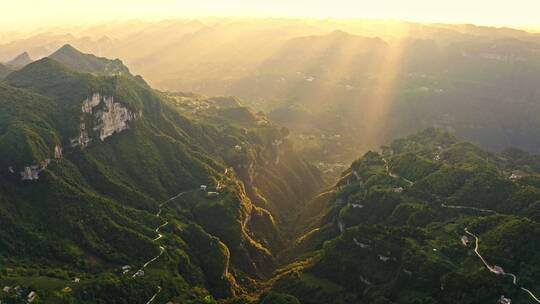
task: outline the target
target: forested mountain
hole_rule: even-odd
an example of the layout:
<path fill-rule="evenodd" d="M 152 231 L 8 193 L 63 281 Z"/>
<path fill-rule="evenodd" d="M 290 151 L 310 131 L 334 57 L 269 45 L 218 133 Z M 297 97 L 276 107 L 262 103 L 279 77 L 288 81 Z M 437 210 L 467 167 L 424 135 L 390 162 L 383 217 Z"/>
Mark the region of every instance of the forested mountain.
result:
<path fill-rule="evenodd" d="M 13 69 L 19 69 L 32 62 L 34 60 L 32 60 L 27 52 L 23 52 L 11 60 L 5 63 L 5 65 Z"/>
<path fill-rule="evenodd" d="M 129 70 L 119 59 L 111 60 L 101 57 L 94 56 L 93 54 L 84 54 L 77 50 L 67 43 L 47 58 L 53 59 L 61 63 L 67 67 L 76 71 L 89 73 L 106 74 L 129 74 Z"/>
<path fill-rule="evenodd" d="M 13 61 L 0 65 L 0 286 L 0 304 L 37 303 L 206 303 L 243 304 L 400 303 L 540 303 L 540 157 L 539 117 L 540 35 L 519 30 L 462 25 L 274 19 L 215 19 L 200 21 L 134 22 L 39 34 L 0 45 L 0 59 L 5 62 L 24 51 Z"/>
<path fill-rule="evenodd" d="M 5 65 L 0 63 L 0 79 L 2 79 L 9 74 L 12 70 L 8 67 Z"/>
<path fill-rule="evenodd" d="M 39 294 L 34 303 L 144 303 L 154 295 L 163 303 L 170 300 L 194 303 L 206 303 L 255 290 L 258 281 L 268 276 L 277 264 L 275 255 L 286 243 L 292 233 L 279 228 L 321 185 L 320 173 L 293 152 L 286 131 L 270 123 L 264 115 L 255 113 L 232 98 L 209 98 L 187 94 L 166 94 L 153 90 L 139 77 L 134 77 L 125 69 L 113 69 L 119 62 L 83 54 L 66 45 L 52 58 L 44 58 L 10 74 L 0 88 L 0 217 L 3 227 L 0 233 L 0 284 L 7 287 L 0 297 L 6 303 L 24 303 L 31 290 Z"/>
<path fill-rule="evenodd" d="M 163 90 L 193 92 L 209 95 L 239 96 L 248 105 L 268 113 L 271 120 L 290 129 L 291 138 L 306 157 L 331 177 L 336 177 L 360 152 L 376 148 L 384 143 L 429 127 L 445 129 L 490 151 L 501 151 L 511 146 L 533 153 L 539 153 L 540 141 L 529 136 L 540 131 L 537 80 L 540 75 L 540 34 L 514 29 L 467 25 L 427 24 L 393 21 L 363 21 L 272 19 L 226 19 L 172 20 L 155 23 L 134 22 L 44 32 L 0 44 L 0 60 L 8 60 L 27 50 L 34 59 L 49 56 L 66 42 L 88 53 L 121 58 L 135 73 L 143 75 L 150 85 Z M 72 57 L 72 61 L 63 64 L 92 72 L 99 60 Z M 126 72 L 118 62 L 110 66 L 111 70 Z"/>
<path fill-rule="evenodd" d="M 306 206 L 304 216 L 305 234 L 297 239 L 296 246 L 288 254 L 298 257 L 289 266 L 282 268 L 271 282 L 272 292 L 294 295 L 301 303 L 495 303 L 500 299 L 511 299 L 513 303 L 535 303 L 539 294 L 540 262 L 537 255 L 540 236 L 540 175 L 537 158 L 515 150 L 500 154 L 492 154 L 437 129 L 428 129 L 415 135 L 394 141 L 379 152 L 368 152 L 351 165 L 334 187 L 323 193 Z"/>

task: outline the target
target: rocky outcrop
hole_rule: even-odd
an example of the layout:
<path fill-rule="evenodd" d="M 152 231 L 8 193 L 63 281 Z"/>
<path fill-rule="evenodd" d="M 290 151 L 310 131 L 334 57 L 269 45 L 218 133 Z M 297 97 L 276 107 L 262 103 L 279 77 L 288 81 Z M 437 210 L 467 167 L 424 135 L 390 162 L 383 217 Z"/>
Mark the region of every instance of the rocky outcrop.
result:
<path fill-rule="evenodd" d="M 54 151 L 54 155 L 55 159 L 60 159 L 62 156 L 63 150 L 61 146 L 57 145 L 56 144 Z"/>
<path fill-rule="evenodd" d="M 79 136 L 71 139 L 70 143 L 72 147 L 84 147 L 97 136 L 102 141 L 115 133 L 120 132 L 129 128 L 128 122 L 140 117 L 142 113 L 135 113 L 130 110 L 119 102 L 115 102 L 113 96 L 104 96 L 99 93 L 91 94 L 93 95 L 82 102 L 81 109 L 82 114 L 81 119 Z M 91 119 L 87 119 L 89 114 Z"/>
<path fill-rule="evenodd" d="M 128 128 L 128 122 L 136 118 L 137 115 L 126 108 L 121 104 L 114 101 L 113 97 L 104 99 L 105 107 L 104 111 L 98 111 L 97 115 L 101 123 L 94 127 L 94 130 L 100 132 L 99 136 L 102 141 L 115 133 L 120 132 Z"/>
<path fill-rule="evenodd" d="M 26 180 L 30 181 L 39 179 L 39 174 L 44 170 L 47 168 L 51 161 L 50 159 L 46 159 L 39 165 L 24 166 L 23 171 L 19 172 L 20 176 L 21 176 L 21 180 Z"/>
<path fill-rule="evenodd" d="M 80 124 L 80 131 L 78 136 L 74 138 L 70 139 L 71 148 L 72 147 L 78 147 L 76 146 L 86 147 L 90 141 L 90 138 L 86 130 L 86 125 L 84 122 Z"/>
<path fill-rule="evenodd" d="M 83 101 L 82 106 L 82 113 L 85 113 L 92 114 L 93 108 L 99 105 L 101 101 L 102 97 L 99 93 L 94 93 L 92 96 Z M 112 99 L 112 97 L 103 97 L 104 99 L 108 99 L 108 98 Z"/>

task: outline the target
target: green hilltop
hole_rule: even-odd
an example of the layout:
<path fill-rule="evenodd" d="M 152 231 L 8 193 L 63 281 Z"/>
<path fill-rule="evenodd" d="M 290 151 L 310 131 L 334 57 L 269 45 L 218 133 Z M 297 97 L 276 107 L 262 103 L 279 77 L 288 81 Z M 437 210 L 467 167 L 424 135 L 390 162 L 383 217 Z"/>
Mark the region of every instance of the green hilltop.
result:
<path fill-rule="evenodd" d="M 380 152 L 369 152 L 350 166 L 335 186 L 306 205 L 304 218 L 311 219 L 305 223 L 305 234 L 297 239 L 293 263 L 279 271 L 272 280 L 271 291 L 293 295 L 303 303 L 456 303 L 495 303 L 502 295 L 520 303 L 533 303 L 534 299 L 520 287 L 527 288 L 533 293 L 539 294 L 540 262 L 538 255 L 540 235 L 539 213 L 540 193 L 538 157 L 514 150 L 499 154 L 488 153 L 469 143 L 460 141 L 451 135 L 435 129 L 428 129 L 415 135 L 395 141 Z M 511 275 L 498 275 L 489 271 L 474 252 L 475 240 L 465 229 L 479 237 L 479 251 L 491 267 L 500 266 L 505 272 L 517 275 L 517 285 L 513 284 Z"/>
<path fill-rule="evenodd" d="M 79 51 L 70 45 L 66 44 L 50 55 L 48 57 L 62 63 L 67 67 L 73 70 L 81 72 L 97 74 L 129 74 L 129 69 L 118 59 L 112 60 L 90 54 L 85 54 Z"/>

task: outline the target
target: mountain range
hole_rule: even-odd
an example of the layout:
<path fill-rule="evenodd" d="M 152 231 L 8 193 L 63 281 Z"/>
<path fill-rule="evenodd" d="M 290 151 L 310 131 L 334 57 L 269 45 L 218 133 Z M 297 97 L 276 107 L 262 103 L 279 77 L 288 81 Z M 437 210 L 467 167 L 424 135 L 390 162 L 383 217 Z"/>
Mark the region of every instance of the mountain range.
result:
<path fill-rule="evenodd" d="M 540 35 L 522 30 L 469 25 L 425 24 L 407 22 L 271 19 L 219 19 L 173 20 L 158 22 L 134 22 L 45 31 L 0 44 L 0 60 L 7 61 L 26 50 L 33 59 L 48 56 L 67 43 L 88 53 L 122 59 L 135 74 L 141 74 L 150 85 L 161 90 L 195 92 L 207 95 L 239 96 L 246 105 L 266 112 L 271 121 L 288 128 L 299 151 L 331 180 L 361 153 L 422 129 L 434 127 L 449 131 L 490 151 L 500 152 L 512 145 L 530 153 L 539 153 L 540 141 L 529 136 L 539 131 L 536 79 L 539 75 Z M 85 58 L 74 61 L 82 69 L 89 69 L 97 60 Z"/>
<path fill-rule="evenodd" d="M 277 124 L 290 114 L 273 111 L 269 116 L 246 105 L 242 98 L 222 96 L 213 97 L 187 92 L 166 92 L 152 88 L 142 76 L 134 75 L 121 61 L 86 54 L 66 44 L 52 54 L 9 71 L 0 83 L 0 264 L 1 303 L 112 303 L 243 303 L 247 304 L 394 303 L 493 303 L 510 299 L 516 303 L 538 303 L 540 219 L 540 156 L 515 148 L 491 152 L 440 128 L 429 127 L 365 152 L 335 133 L 318 148 L 341 143 L 361 157 L 342 169 L 333 183 L 309 160 L 313 155 L 305 148 L 296 127 Z M 346 49 L 363 71 L 378 70 L 392 53 L 390 44 L 378 38 L 365 38 L 339 31 L 324 35 L 292 39 L 266 68 L 280 74 L 295 64 L 309 66 L 308 62 L 335 62 Z M 412 84 L 440 86 L 439 82 L 412 72 L 390 77 L 389 83 L 406 76 Z M 464 95 L 472 80 L 457 86 L 454 79 L 443 89 Z M 408 45 L 416 57 L 433 45 L 415 42 Z M 535 104 L 525 97 L 520 103 L 532 107 L 519 110 L 533 116 Z M 310 74 L 296 74 L 308 85 L 319 80 Z M 305 53 L 310 47 L 323 46 L 321 53 Z M 312 72 L 327 73 L 327 67 L 314 65 Z M 446 75 L 443 66 L 423 66 Z M 436 111 L 442 99 L 428 97 Z M 496 76 L 489 85 L 503 85 Z M 506 61 L 496 68 L 507 69 Z M 425 100 L 415 95 L 414 102 Z"/>
<path fill-rule="evenodd" d="M 132 76 L 122 64 L 81 53 L 66 45 L 53 56 L 36 61 L 10 74 L 0 86 L 1 116 L 0 122 L 1 172 L 0 211 L 4 227 L 0 236 L 2 263 L 1 285 L 11 288 L 19 286 L 26 292 L 35 289 L 43 303 L 141 303 L 159 290 L 159 298 L 198 301 L 211 297 L 228 297 L 254 289 L 255 279 L 267 277 L 276 263 L 275 254 L 290 236 L 279 228 L 279 223 L 288 221 L 289 214 L 300 208 L 306 195 L 317 190 L 322 183 L 319 172 L 294 153 L 283 131 L 233 99 L 183 95 L 171 95 L 153 90 L 139 77 Z M 21 299 L 18 291 L 1 295 L 9 303 Z"/>

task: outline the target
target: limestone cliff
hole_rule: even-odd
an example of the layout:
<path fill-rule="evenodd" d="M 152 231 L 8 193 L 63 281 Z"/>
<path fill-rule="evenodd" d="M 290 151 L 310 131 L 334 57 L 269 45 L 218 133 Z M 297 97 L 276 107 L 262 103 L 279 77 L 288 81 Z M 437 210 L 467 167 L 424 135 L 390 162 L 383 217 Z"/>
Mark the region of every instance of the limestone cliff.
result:
<path fill-rule="evenodd" d="M 81 120 L 79 129 L 80 131 L 77 137 L 70 139 L 70 143 L 73 148 L 79 146 L 83 147 L 87 146 L 89 142 L 98 137 L 102 141 L 115 133 L 120 132 L 129 128 L 128 122 L 140 117 L 142 113 L 135 113 L 130 110 L 121 103 L 115 101 L 113 96 L 105 96 L 95 92 L 92 96 L 84 100 L 81 107 Z"/>

